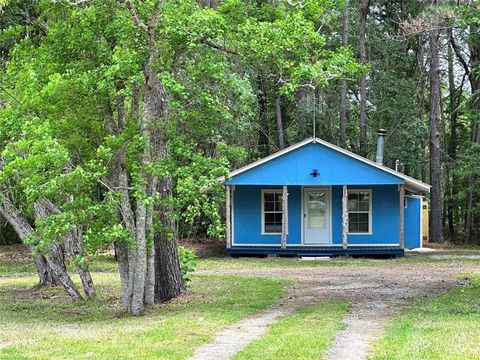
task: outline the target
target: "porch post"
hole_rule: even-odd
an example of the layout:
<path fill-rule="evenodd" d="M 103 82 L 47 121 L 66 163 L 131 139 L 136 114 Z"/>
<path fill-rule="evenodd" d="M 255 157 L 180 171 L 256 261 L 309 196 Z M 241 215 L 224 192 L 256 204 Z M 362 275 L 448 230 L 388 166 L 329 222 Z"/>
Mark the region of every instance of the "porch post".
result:
<path fill-rule="evenodd" d="M 226 185 L 226 247 L 227 249 L 231 247 L 231 187 L 230 185 Z"/>
<path fill-rule="evenodd" d="M 343 184 L 342 208 L 342 245 L 343 249 L 347 249 L 348 245 L 348 193 L 347 186 Z"/>
<path fill-rule="evenodd" d="M 281 248 L 286 248 L 287 233 L 288 219 L 288 190 L 286 185 L 283 186 L 282 197 L 282 222 L 281 243 Z"/>
<path fill-rule="evenodd" d="M 399 245 L 401 249 L 404 249 L 404 197 L 404 184 L 402 184 L 398 186 L 399 192 L 399 203 L 400 201 L 399 208 L 399 223 L 400 221 L 399 228 Z"/>

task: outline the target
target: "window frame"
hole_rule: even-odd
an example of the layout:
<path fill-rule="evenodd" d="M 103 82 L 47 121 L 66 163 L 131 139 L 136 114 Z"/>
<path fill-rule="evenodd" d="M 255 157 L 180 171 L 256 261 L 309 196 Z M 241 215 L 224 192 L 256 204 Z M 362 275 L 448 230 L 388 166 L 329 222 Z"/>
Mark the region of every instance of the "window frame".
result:
<path fill-rule="evenodd" d="M 350 235 L 371 235 L 373 234 L 372 227 L 372 219 L 373 215 L 372 202 L 372 189 L 347 189 L 347 211 L 349 220 L 347 225 L 349 229 L 350 216 L 350 212 L 348 209 L 348 196 L 349 194 L 362 193 L 368 193 L 369 195 L 369 208 L 368 212 L 364 211 L 352 211 L 352 213 L 368 213 L 368 232 L 352 232 L 348 231 L 347 234 Z"/>
<path fill-rule="evenodd" d="M 282 195 L 283 193 L 283 189 L 262 189 L 261 192 L 261 235 L 281 235 L 281 232 L 266 232 L 265 229 L 265 193 L 276 193 Z M 288 221 L 287 219 L 286 233 L 288 236 Z M 268 213 L 279 213 L 278 211 L 268 211 Z M 282 219 L 283 217 L 283 211 L 281 212 L 282 214 Z"/>

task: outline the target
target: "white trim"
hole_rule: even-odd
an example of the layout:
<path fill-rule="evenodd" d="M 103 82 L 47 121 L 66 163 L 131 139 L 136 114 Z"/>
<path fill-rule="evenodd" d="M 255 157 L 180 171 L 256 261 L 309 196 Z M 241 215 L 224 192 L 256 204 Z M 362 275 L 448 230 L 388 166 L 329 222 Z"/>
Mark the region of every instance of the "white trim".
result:
<path fill-rule="evenodd" d="M 260 235 L 270 236 L 271 235 L 280 235 L 281 237 L 281 232 L 269 233 L 271 232 L 265 232 L 265 227 L 264 220 L 265 216 L 264 209 L 264 194 L 270 192 L 282 194 L 283 193 L 283 189 L 261 189 L 261 231 Z M 286 233 L 288 236 L 288 227 L 289 229 L 288 218 L 287 221 L 287 226 Z"/>
<path fill-rule="evenodd" d="M 266 247 L 281 247 L 281 245 L 280 243 L 276 244 L 261 244 L 255 243 L 257 244 L 237 244 L 234 246 L 239 247 L 261 247 L 259 246 Z M 289 246 L 288 244 L 287 246 Z"/>
<path fill-rule="evenodd" d="M 350 243 L 349 242 L 348 247 L 356 247 L 373 246 L 383 246 L 381 247 L 390 246 L 394 246 L 396 247 L 401 246 L 397 243 L 398 244 L 354 244 Z"/>
<path fill-rule="evenodd" d="M 332 186 L 301 186 L 301 212 L 300 216 L 301 220 L 301 245 L 308 246 L 324 246 L 331 245 L 333 241 L 333 229 L 332 231 L 333 223 L 333 218 L 332 207 L 333 209 L 332 202 L 333 204 L 332 197 Z M 325 189 L 328 194 L 329 202 L 330 219 L 329 240 L 329 244 L 305 244 L 304 227 L 305 218 L 304 217 L 304 189 Z"/>
<path fill-rule="evenodd" d="M 370 160 L 323 140 L 315 138 L 309 138 L 277 152 L 259 160 L 233 171 L 228 174 L 228 178 L 231 178 L 239 174 L 249 170 L 285 154 L 311 143 L 317 143 L 339 152 L 350 157 L 393 175 L 404 180 L 406 187 L 417 191 L 430 192 L 430 188 L 431 186 L 404 174 Z M 226 178 L 222 177 L 218 180 L 224 182 Z M 380 185 L 379 183 L 374 185 Z"/>
<path fill-rule="evenodd" d="M 373 235 L 373 230 L 372 226 L 373 222 L 373 206 L 372 208 L 373 200 L 372 202 L 373 197 L 373 193 L 372 189 L 367 189 L 347 188 L 347 194 L 353 193 L 368 192 L 369 194 L 369 209 L 368 213 L 369 219 L 369 231 L 367 232 L 356 232 L 358 233 L 347 232 L 347 236 L 350 235 L 356 236 L 367 235 Z M 347 211 L 349 215 L 349 222 L 350 220 L 350 212 L 347 207 Z M 347 200 L 347 205 L 348 203 L 348 198 Z"/>

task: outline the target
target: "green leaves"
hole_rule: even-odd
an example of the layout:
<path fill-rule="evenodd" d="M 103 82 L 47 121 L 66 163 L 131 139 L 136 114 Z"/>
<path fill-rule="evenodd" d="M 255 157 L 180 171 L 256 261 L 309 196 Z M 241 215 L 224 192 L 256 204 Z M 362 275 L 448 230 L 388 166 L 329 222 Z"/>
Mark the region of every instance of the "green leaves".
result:
<path fill-rule="evenodd" d="M 198 258 L 194 252 L 189 250 L 182 246 L 178 246 L 178 252 L 181 272 L 183 281 L 186 283 L 191 281 L 191 276 L 195 269 L 197 265 Z"/>

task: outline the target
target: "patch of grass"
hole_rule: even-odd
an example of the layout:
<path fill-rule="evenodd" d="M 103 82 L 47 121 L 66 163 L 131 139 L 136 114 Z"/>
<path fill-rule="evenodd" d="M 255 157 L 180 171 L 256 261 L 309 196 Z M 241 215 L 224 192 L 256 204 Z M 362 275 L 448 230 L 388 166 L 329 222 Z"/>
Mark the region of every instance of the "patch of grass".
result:
<path fill-rule="evenodd" d="M 36 282 L 36 277 L 8 278 L 0 279 L 0 328 L 4 330 L 0 334 L 0 359 L 83 359 L 87 358 L 104 359 L 183 359 L 193 354 L 194 349 L 201 344 L 212 340 L 215 334 L 224 327 L 247 316 L 263 310 L 275 303 L 284 292 L 287 282 L 279 279 L 263 279 L 228 276 L 195 276 L 189 287 L 190 295 L 165 304 L 159 304 L 147 310 L 144 316 L 138 317 L 117 316 L 121 313 L 121 301 L 118 274 L 110 273 L 92 273 L 100 297 L 96 300 L 73 303 L 60 288 L 31 288 Z"/>
<path fill-rule="evenodd" d="M 384 338 L 375 344 L 372 355 L 368 358 L 372 360 L 389 359 L 480 359 L 480 273 L 471 276 L 469 285 L 454 289 L 439 297 L 418 302 L 410 309 L 392 320 L 391 325 L 387 327 Z"/>
<path fill-rule="evenodd" d="M 278 268 L 301 267 L 305 268 L 328 267 L 337 267 L 354 266 L 359 267 L 382 266 L 396 266 L 420 264 L 436 264 L 457 263 L 480 264 L 480 246 L 475 249 L 464 252 L 452 252 L 452 250 L 436 252 L 431 254 L 424 254 L 408 253 L 402 258 L 383 259 L 367 258 L 338 257 L 323 261 L 304 261 L 297 258 L 278 257 L 256 258 L 245 257 L 235 258 L 228 257 L 224 258 L 204 258 L 199 260 L 198 265 L 198 269 L 205 270 L 216 270 L 227 269 Z"/>
<path fill-rule="evenodd" d="M 22 261 L 6 259 L 0 259 L 0 276 L 12 275 L 17 274 L 32 273 L 36 272 L 36 268 L 34 263 L 29 261 L 26 262 Z"/>
<path fill-rule="evenodd" d="M 292 267 L 339 267 L 351 265 L 354 266 L 372 266 L 384 260 L 360 258 L 338 257 L 323 261 L 304 261 L 297 258 L 278 257 L 256 258 L 245 257 L 235 258 L 228 257 L 224 258 L 209 258 L 199 259 L 197 268 L 204 270 L 229 269 L 277 268 Z"/>
<path fill-rule="evenodd" d="M 260 359 L 264 360 L 275 359 L 320 359 L 325 358 L 327 350 L 331 345 L 337 332 L 344 328 L 343 319 L 348 311 L 345 301 L 336 299 L 332 299 L 321 304 L 314 306 L 305 307 L 300 309 L 293 315 L 282 318 L 276 323 L 270 326 L 266 334 L 259 339 L 249 344 L 245 349 L 234 356 L 233 360 L 243 360 Z"/>
<path fill-rule="evenodd" d="M 101 253 L 103 254 L 98 254 L 89 258 L 89 270 L 93 272 L 95 271 L 99 272 L 106 271 L 118 271 L 118 265 L 113 254 L 111 253 Z"/>
<path fill-rule="evenodd" d="M 258 258 L 248 258 L 212 257 L 199 259 L 197 269 L 202 270 L 243 269 L 262 268 L 281 268 L 300 267 L 304 268 L 358 266 L 364 267 L 373 266 L 396 266 L 427 263 L 432 264 L 459 263 L 480 264 L 480 247 L 469 246 L 467 250 L 459 246 L 455 246 L 450 249 L 428 254 L 407 253 L 404 258 L 386 259 L 339 257 L 326 261 L 302 261 L 297 258 L 269 257 L 264 259 Z M 24 246 L 0 246 L 0 276 L 7 275 L 35 273 L 36 269 L 32 258 L 25 254 Z M 107 252 L 89 257 L 89 264 L 90 270 L 95 272 L 118 271 L 118 266 L 112 253 Z M 22 251 L 24 255 L 18 259 L 12 260 L 9 254 Z M 71 273 L 75 271 L 73 264 L 69 264 L 68 268 Z"/>
<path fill-rule="evenodd" d="M 36 267 L 34 261 L 27 248 L 23 245 L 17 245 L 13 246 L 0 246 L 0 276 L 7 276 L 36 273 Z M 95 255 L 89 258 L 89 268 L 91 272 L 118 271 L 118 264 L 117 264 L 113 254 L 108 252 Z M 75 266 L 71 261 L 67 266 L 69 272 L 75 272 Z"/>

